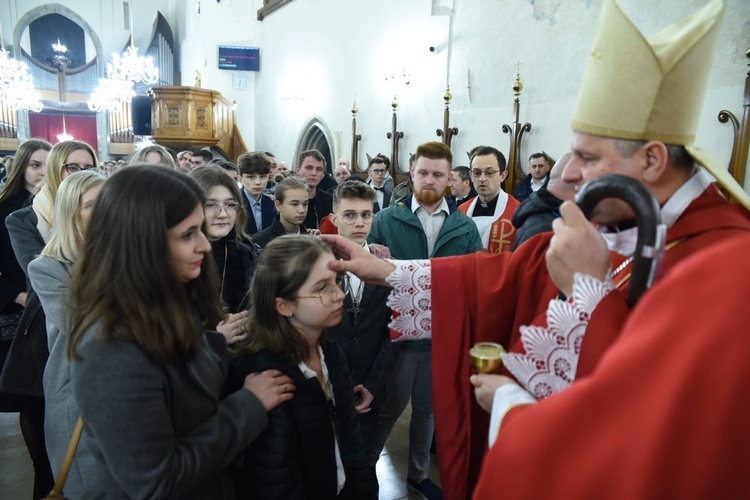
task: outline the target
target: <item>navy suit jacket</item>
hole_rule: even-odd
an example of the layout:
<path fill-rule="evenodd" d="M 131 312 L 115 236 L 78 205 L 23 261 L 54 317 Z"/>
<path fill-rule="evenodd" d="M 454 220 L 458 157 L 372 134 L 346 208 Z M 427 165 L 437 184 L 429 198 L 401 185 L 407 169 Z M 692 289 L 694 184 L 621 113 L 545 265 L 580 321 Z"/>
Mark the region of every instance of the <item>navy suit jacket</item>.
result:
<path fill-rule="evenodd" d="M 261 206 L 262 228 L 257 227 L 248 195 L 243 187 L 242 192 L 243 201 L 247 215 L 246 233 L 252 236 L 253 235 L 261 230 L 271 226 L 277 213 L 274 202 L 269 196 L 261 195 Z"/>

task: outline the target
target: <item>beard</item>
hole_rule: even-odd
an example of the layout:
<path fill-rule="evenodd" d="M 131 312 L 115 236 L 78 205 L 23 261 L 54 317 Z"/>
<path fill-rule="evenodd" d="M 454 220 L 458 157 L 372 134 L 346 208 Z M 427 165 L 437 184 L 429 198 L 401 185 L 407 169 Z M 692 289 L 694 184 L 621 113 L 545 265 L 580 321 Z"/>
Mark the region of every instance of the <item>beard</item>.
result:
<path fill-rule="evenodd" d="M 444 194 L 438 193 L 431 191 L 421 190 L 423 191 L 415 191 L 414 195 L 419 204 L 425 206 L 430 206 L 438 204 L 442 199 Z"/>

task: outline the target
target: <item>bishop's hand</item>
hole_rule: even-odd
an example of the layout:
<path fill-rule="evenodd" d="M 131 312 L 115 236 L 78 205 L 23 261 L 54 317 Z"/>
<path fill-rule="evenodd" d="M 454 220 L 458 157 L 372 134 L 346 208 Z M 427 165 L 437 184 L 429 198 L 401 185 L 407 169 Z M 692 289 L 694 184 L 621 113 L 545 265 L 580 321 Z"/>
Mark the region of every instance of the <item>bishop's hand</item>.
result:
<path fill-rule="evenodd" d="M 351 272 L 366 282 L 379 285 L 389 286 L 384 279 L 393 272 L 396 268 L 392 263 L 382 260 L 371 254 L 360 245 L 337 235 L 322 235 L 318 237 L 332 245 L 335 253 L 340 260 L 335 260 L 328 265 L 333 271 L 340 272 Z"/>
<path fill-rule="evenodd" d="M 580 208 L 574 202 L 566 201 L 560 207 L 561 217 L 554 220 L 552 226 L 554 235 L 550 242 L 546 255 L 546 262 L 549 274 L 551 278 L 561 292 L 567 297 L 571 296 L 575 273 L 582 273 L 593 277 L 601 281 L 605 281 L 610 268 L 609 252 L 605 240 L 593 224 L 587 220 Z"/>

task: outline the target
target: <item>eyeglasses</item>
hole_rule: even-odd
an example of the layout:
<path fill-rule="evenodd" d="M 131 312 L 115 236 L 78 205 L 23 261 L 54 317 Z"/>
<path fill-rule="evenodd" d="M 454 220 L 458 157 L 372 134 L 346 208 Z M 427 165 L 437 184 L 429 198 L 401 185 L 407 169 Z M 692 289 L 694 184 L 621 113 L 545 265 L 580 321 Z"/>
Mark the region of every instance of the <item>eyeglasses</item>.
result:
<path fill-rule="evenodd" d="M 342 214 L 336 214 L 336 216 L 341 218 L 341 219 L 345 224 L 350 225 L 355 224 L 358 218 L 361 217 L 364 224 L 371 224 L 374 218 L 374 214 L 372 211 L 356 212 L 351 212 L 347 211 Z"/>
<path fill-rule="evenodd" d="M 480 178 L 481 178 L 483 174 L 487 179 L 491 179 L 495 177 L 496 175 L 500 173 L 500 171 L 498 170 L 494 170 L 490 169 L 485 171 L 478 170 L 476 169 L 471 171 L 471 175 L 475 178 L 479 179 Z"/>
<path fill-rule="evenodd" d="M 339 293 L 343 294 L 343 290 L 346 282 L 346 274 L 339 274 L 335 284 L 330 284 L 326 286 L 317 294 L 301 296 L 303 295 L 296 296 L 297 299 L 308 298 L 316 298 L 320 299 L 322 305 L 326 307 L 330 306 L 334 304 Z"/>
<path fill-rule="evenodd" d="M 372 169 L 372 172 L 375 174 L 381 175 L 385 174 L 386 170 L 384 169 Z"/>
<path fill-rule="evenodd" d="M 204 205 L 204 211 L 206 215 L 214 216 L 219 214 L 222 209 L 229 215 L 237 215 L 239 208 L 239 203 L 233 202 L 229 202 L 224 204 L 220 204 L 216 202 L 206 202 Z"/>
<path fill-rule="evenodd" d="M 84 166 L 77 163 L 69 163 L 67 164 L 63 164 L 63 166 L 69 174 L 73 174 L 82 171 L 94 170 L 98 167 L 92 165 Z"/>

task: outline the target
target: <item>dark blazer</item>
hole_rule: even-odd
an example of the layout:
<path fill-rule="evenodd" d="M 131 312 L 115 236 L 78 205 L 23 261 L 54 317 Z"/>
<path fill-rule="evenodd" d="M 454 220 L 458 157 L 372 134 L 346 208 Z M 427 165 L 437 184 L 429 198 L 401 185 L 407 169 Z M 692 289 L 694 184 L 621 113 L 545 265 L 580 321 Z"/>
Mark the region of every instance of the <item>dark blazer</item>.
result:
<path fill-rule="evenodd" d="M 390 204 L 391 199 L 392 195 L 392 191 L 387 189 L 388 188 L 383 188 L 383 207 L 377 201 L 377 197 L 374 204 L 373 213 L 377 213 L 381 210 L 387 208 Z"/>
<path fill-rule="evenodd" d="M 326 330 L 327 338 L 335 342 L 343 350 L 354 385 L 363 384 L 374 396 L 370 412 L 360 415 L 363 439 L 368 448 L 372 438 L 380 409 L 385 400 L 387 381 L 393 367 L 394 357 L 390 339 L 388 326 L 391 316 L 391 310 L 385 304 L 391 289 L 365 283 L 359 306 L 362 310 L 354 322 L 354 315 L 348 311 L 353 307 L 351 295 L 347 294 L 344 303 L 344 311 L 341 323 Z"/>
<path fill-rule="evenodd" d="M 274 239 L 280 236 L 287 234 L 285 229 L 280 221 L 280 215 L 277 214 L 274 218 L 271 226 L 259 232 L 253 237 L 253 241 L 259 246 L 263 248 Z M 307 234 L 307 230 L 303 224 L 300 228 L 300 234 Z"/>
<path fill-rule="evenodd" d="M 377 498 L 377 487 L 366 465 L 367 451 L 361 439 L 359 421 L 355 410 L 352 391 L 353 385 L 347 369 L 345 358 L 339 347 L 328 339 L 321 344 L 334 394 L 335 407 L 327 400 L 318 379 L 306 379 L 298 367 L 267 351 L 242 356 L 231 362 L 228 388 L 233 391 L 249 373 L 276 368 L 293 379 L 296 388 L 293 399 L 283 403 L 268 413 L 270 426 L 246 450 L 243 456 L 243 465 L 232 474 L 238 498 L 268 499 L 301 499 L 312 500 Z M 334 434 L 337 438 L 346 475 L 345 487 L 340 495 L 336 496 L 337 482 Z"/>
<path fill-rule="evenodd" d="M 248 195 L 244 188 L 241 189 L 243 201 L 247 215 L 246 233 L 252 236 L 261 230 L 269 227 L 272 223 L 277 213 L 274 202 L 270 197 L 261 194 L 261 206 L 262 228 L 257 227 Z"/>
<path fill-rule="evenodd" d="M 514 191 L 513 196 L 520 202 L 522 202 L 528 198 L 533 192 L 531 185 L 531 174 L 527 174 L 525 178 L 519 182 Z M 542 188 L 546 188 L 547 184 L 549 180 L 549 173 L 548 173 L 543 184 Z"/>

